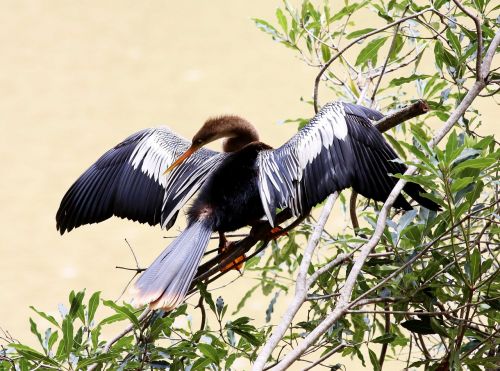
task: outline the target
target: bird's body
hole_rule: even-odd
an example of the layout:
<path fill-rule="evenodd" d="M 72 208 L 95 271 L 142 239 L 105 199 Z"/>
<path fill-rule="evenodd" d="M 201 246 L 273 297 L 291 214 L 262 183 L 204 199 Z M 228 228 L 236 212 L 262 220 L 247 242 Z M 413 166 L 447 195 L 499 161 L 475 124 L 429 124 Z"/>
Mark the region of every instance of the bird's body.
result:
<path fill-rule="evenodd" d="M 214 170 L 201 188 L 193 204 L 188 211 L 188 218 L 190 222 L 203 218 L 209 219 L 212 224 L 213 231 L 224 232 L 233 231 L 256 222 L 264 216 L 264 211 L 260 198 L 258 186 L 258 175 L 257 158 L 260 151 L 272 148 L 260 142 L 251 142 L 239 150 L 228 155 L 218 168 Z"/>
<path fill-rule="evenodd" d="M 286 143 L 275 149 L 259 141 L 255 127 L 237 116 L 224 116 L 207 121 L 190 143 L 166 129 L 149 129 L 133 135 L 105 154 L 75 182 L 64 197 L 56 217 L 58 229 L 63 233 L 84 224 L 99 222 L 115 215 L 168 228 L 172 226 L 181 207 L 199 190 L 188 212 L 188 226 L 141 276 L 135 284 L 134 304 L 148 304 L 153 308 L 171 309 L 183 301 L 213 231 L 222 234 L 257 222 L 265 217 L 273 227 L 276 210 L 288 208 L 297 217 L 307 215 L 311 208 L 334 192 L 350 187 L 366 197 L 384 202 L 397 180 L 391 174 L 403 173 L 406 168 L 370 121 L 382 118 L 381 113 L 364 107 L 345 103 L 334 102 L 328 104 L 302 129 Z M 420 195 L 426 191 L 414 183 L 408 183 L 404 189 L 417 203 L 437 211 L 437 204 Z M 225 137 L 223 148 L 227 153 L 220 153 L 202 148 L 206 143 Z M 393 205 L 407 210 L 412 208 L 401 194 Z M 162 173 L 167 167 L 169 172 L 166 176 Z"/>

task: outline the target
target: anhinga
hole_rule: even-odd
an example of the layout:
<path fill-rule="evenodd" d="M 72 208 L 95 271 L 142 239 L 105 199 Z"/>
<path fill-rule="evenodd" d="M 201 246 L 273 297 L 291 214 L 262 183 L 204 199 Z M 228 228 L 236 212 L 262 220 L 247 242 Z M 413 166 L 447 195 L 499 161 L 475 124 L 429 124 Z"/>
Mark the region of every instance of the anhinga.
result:
<path fill-rule="evenodd" d="M 199 190 L 198 194 L 188 211 L 188 226 L 158 257 L 135 283 L 134 304 L 149 304 L 151 308 L 171 309 L 182 302 L 199 265 L 211 235 L 214 230 L 222 234 L 255 223 L 264 217 L 274 226 L 276 209 L 289 208 L 296 217 L 303 216 L 331 193 L 350 187 L 363 196 L 379 201 L 385 201 L 397 181 L 391 174 L 403 173 L 406 169 L 396 154 L 369 120 L 379 120 L 384 116 L 376 111 L 357 105 L 340 102 L 333 102 L 324 106 L 310 122 L 281 147 L 274 149 L 260 141 L 255 128 L 245 120 L 236 116 L 224 116 L 207 121 L 189 143 L 166 128 L 147 129 L 132 135 L 106 153 L 75 182 L 65 195 L 56 216 L 58 229 L 62 234 L 82 225 L 102 221 L 114 215 L 153 225 L 160 224 L 168 229 L 172 226 L 181 207 Z M 407 183 L 403 190 L 424 207 L 437 211 L 438 205 L 419 194 L 426 192 L 415 183 Z M 222 153 L 203 148 L 207 143 L 225 137 Z M 412 208 L 401 194 L 393 206 L 407 210 Z"/>

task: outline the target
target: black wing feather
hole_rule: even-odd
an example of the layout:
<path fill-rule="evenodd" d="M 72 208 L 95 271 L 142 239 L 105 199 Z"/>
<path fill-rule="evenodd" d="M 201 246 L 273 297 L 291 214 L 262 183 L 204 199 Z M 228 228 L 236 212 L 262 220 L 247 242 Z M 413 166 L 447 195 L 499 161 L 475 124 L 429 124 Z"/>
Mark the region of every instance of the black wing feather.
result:
<path fill-rule="evenodd" d="M 333 192 L 350 187 L 365 197 L 384 202 L 395 185 L 398 179 L 390 175 L 406 172 L 406 165 L 396 161 L 398 156 L 385 140 L 382 135 L 372 124 L 370 120 L 379 120 L 384 116 L 377 111 L 357 105 L 339 102 L 333 102 L 324 106 L 312 120 L 284 145 L 274 150 L 262 151 L 259 155 L 259 189 L 263 206 L 269 221 L 274 224 L 275 209 L 289 207 L 295 215 L 302 215 Z M 419 195 L 426 192 L 419 186 L 409 182 L 403 189 L 413 198 L 428 209 L 439 210 L 439 205 Z M 393 205 L 407 210 L 412 208 L 401 194 Z M 279 164 L 280 173 L 273 172 L 273 164 Z M 273 186 L 279 180 L 284 187 Z"/>
<path fill-rule="evenodd" d="M 153 129 L 146 129 L 132 135 L 103 155 L 88 170 L 84 172 L 70 188 L 63 198 L 56 216 L 57 228 L 62 234 L 82 225 L 100 222 L 115 216 L 153 225 L 160 224 L 168 229 L 173 225 L 180 209 L 202 184 L 210 172 L 218 165 L 225 155 L 217 152 L 202 148 L 185 161 L 167 176 L 163 176 L 163 171 L 169 167 L 175 159 L 188 149 L 191 143 L 175 134 L 165 127 Z"/>

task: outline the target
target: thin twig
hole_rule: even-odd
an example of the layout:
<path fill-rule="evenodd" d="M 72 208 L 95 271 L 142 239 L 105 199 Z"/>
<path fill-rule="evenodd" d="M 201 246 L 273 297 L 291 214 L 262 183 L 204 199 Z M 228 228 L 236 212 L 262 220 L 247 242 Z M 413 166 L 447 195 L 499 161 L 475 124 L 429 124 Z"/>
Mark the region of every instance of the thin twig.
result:
<path fill-rule="evenodd" d="M 321 80 L 322 75 L 323 75 L 333 62 L 354 45 L 365 39 L 383 31 L 408 20 L 416 18 L 425 13 L 432 10 L 431 8 L 426 8 L 426 9 L 411 15 L 401 18 L 382 27 L 373 31 L 367 33 L 353 40 L 344 47 L 337 52 L 323 67 L 320 71 L 315 79 L 313 99 L 314 103 L 314 109 L 316 113 L 319 111 L 318 96 L 319 83 Z"/>
<path fill-rule="evenodd" d="M 342 343 L 337 346 L 322 356 L 316 361 L 314 362 L 310 365 L 302 370 L 302 371 L 306 371 L 310 370 L 330 357 L 334 354 L 340 351 L 346 347 L 347 345 L 343 343 Z"/>
<path fill-rule="evenodd" d="M 478 17 L 474 15 L 469 11 L 457 0 L 452 0 L 466 15 L 472 19 L 475 24 L 477 36 L 477 40 L 476 63 L 476 81 L 483 80 L 486 76 L 481 75 L 482 55 L 482 49 L 483 39 L 482 34 L 481 23 Z"/>
<path fill-rule="evenodd" d="M 395 28 L 393 37 L 387 54 L 383 65 L 378 79 L 373 91 L 371 98 L 371 102 L 374 102 L 376 94 L 380 85 L 382 79 L 384 75 L 392 52 L 395 46 L 396 41 L 401 24 L 402 23 L 398 23 Z M 402 15 L 404 16 L 408 10 L 409 4 L 405 9 Z"/>

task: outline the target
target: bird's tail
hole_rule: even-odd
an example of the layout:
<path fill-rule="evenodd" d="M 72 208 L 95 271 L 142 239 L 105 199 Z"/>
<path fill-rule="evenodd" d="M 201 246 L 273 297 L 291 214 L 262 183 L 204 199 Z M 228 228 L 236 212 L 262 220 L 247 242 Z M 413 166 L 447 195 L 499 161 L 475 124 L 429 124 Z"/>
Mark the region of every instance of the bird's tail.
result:
<path fill-rule="evenodd" d="M 135 283 L 131 290 L 132 299 L 132 303 L 137 306 L 149 304 L 151 309 L 160 309 L 169 310 L 173 309 L 183 301 L 191 284 L 210 238 L 212 231 L 211 225 L 203 221 L 195 221 L 186 228 L 156 259 Z"/>

